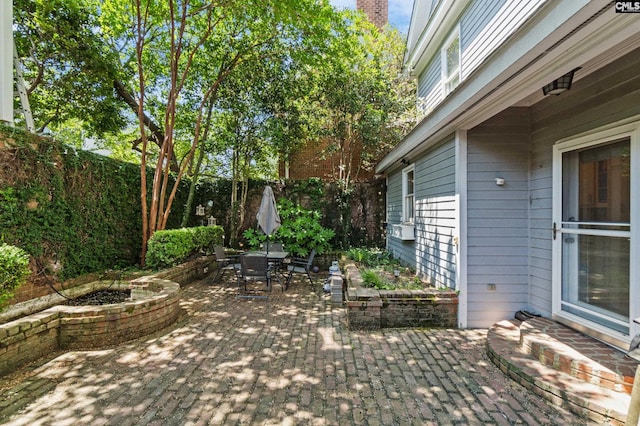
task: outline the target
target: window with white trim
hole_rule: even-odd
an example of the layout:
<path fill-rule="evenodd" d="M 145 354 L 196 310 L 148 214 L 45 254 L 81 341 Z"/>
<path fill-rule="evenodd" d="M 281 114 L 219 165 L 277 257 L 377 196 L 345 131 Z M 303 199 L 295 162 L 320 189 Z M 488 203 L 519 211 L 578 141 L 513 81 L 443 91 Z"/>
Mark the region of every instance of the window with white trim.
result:
<path fill-rule="evenodd" d="M 402 217 L 404 223 L 414 223 L 415 200 L 414 195 L 414 165 L 408 167 L 403 170 L 403 211 Z"/>
<path fill-rule="evenodd" d="M 442 62 L 442 71 L 443 91 L 445 96 L 458 86 L 460 82 L 460 65 L 461 61 L 460 56 L 460 41 L 459 28 L 456 28 L 445 44 L 444 44 L 441 52 Z"/>

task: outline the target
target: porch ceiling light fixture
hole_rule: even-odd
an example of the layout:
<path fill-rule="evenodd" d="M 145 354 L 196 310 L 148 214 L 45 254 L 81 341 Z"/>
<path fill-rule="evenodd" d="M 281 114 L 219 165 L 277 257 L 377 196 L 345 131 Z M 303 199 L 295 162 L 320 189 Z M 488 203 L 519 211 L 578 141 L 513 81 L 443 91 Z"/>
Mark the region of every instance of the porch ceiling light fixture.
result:
<path fill-rule="evenodd" d="M 545 96 L 553 94 L 554 95 L 559 95 L 564 92 L 570 89 L 572 84 L 574 73 L 580 69 L 580 67 L 578 67 L 565 74 L 552 82 L 544 86 L 542 89 Z"/>

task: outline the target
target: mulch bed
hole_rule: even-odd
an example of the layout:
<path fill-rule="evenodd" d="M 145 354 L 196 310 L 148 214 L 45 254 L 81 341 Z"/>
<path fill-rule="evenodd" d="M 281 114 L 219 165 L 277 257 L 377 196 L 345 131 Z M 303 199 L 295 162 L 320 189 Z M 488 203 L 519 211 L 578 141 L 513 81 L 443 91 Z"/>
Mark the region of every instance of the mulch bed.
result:
<path fill-rule="evenodd" d="M 101 305 L 122 303 L 129 299 L 131 294 L 130 290 L 112 290 L 106 289 L 97 291 L 96 291 L 80 297 L 68 300 L 66 304 L 71 306 L 94 305 Z"/>

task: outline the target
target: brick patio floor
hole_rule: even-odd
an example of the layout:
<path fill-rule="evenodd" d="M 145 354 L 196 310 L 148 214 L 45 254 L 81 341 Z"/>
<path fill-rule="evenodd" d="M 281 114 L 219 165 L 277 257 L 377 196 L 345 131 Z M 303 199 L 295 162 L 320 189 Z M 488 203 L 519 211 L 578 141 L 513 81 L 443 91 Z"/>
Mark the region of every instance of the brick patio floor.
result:
<path fill-rule="evenodd" d="M 277 285 L 268 299 L 237 299 L 234 286 L 209 285 L 203 281 L 185 286 L 182 293 L 184 314 L 179 322 L 164 332 L 112 348 L 98 350 L 57 353 L 0 380 L 0 424 L 21 425 L 162 425 L 239 424 L 274 425 L 584 425 L 594 424 L 549 403 L 503 375 L 486 356 L 486 330 L 390 329 L 374 332 L 351 332 L 344 326 L 345 312 L 341 306 L 332 306 L 328 296 L 310 293 L 308 285 L 298 281 L 284 294 Z"/>

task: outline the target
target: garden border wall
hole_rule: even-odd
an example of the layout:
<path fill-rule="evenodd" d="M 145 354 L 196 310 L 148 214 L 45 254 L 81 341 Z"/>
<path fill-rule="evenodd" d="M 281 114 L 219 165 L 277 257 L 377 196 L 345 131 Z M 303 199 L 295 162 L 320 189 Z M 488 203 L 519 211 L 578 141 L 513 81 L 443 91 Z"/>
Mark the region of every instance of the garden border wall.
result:
<path fill-rule="evenodd" d="M 208 272 L 214 257 L 210 256 L 189 262 L 153 275 L 134 279 L 129 282 L 100 281 L 82 285 L 69 290 L 68 296 L 75 297 L 105 288 L 120 289 L 132 289 L 132 300 L 123 303 L 98 306 L 76 306 L 56 305 L 35 313 L 29 313 L 41 304 L 35 301 L 25 302 L 23 308 L 27 315 L 0 325 L 0 376 L 7 374 L 18 368 L 55 350 L 86 350 L 107 347 L 159 331 L 175 322 L 180 313 L 180 285 L 202 277 Z M 60 295 L 47 296 L 49 304 L 60 303 L 66 298 Z M 13 306 L 14 315 L 22 306 Z"/>
<path fill-rule="evenodd" d="M 418 327 L 435 327 L 456 328 L 458 321 L 458 294 L 452 290 L 431 289 L 417 290 L 379 290 L 361 287 L 361 276 L 355 264 L 348 264 L 346 267 L 349 286 L 346 292 L 347 324 L 349 329 L 377 330 L 383 328 Z"/>

